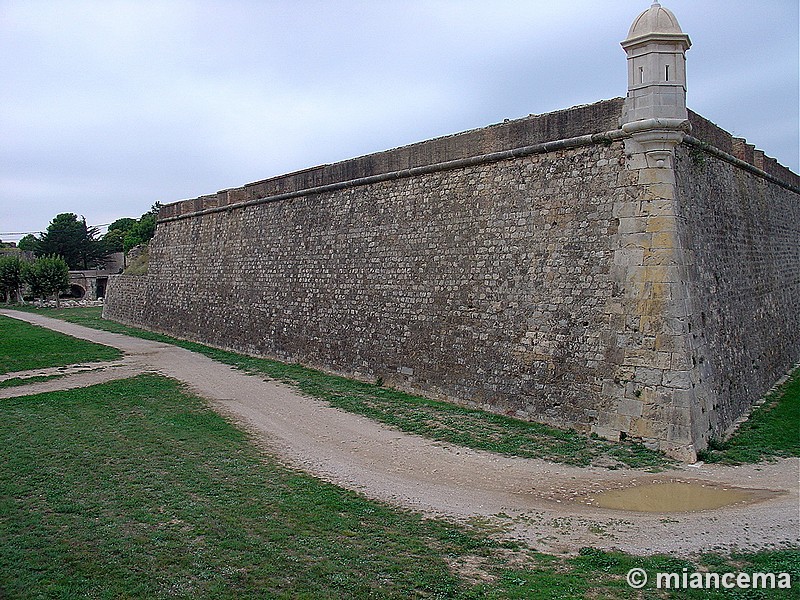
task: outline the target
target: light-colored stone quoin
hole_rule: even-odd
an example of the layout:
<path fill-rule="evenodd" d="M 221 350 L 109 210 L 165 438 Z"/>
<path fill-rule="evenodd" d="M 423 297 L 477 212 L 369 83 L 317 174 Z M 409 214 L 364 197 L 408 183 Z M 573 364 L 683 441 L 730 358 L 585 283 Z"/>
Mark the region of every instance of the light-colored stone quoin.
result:
<path fill-rule="evenodd" d="M 655 3 L 635 20 L 622 46 L 628 57 L 628 97 L 529 117 L 269 179 L 161 207 L 147 275 L 112 277 L 103 314 L 108 318 L 237 351 L 293 361 L 433 397 L 616 439 L 631 437 L 690 462 L 712 437 L 721 436 L 800 359 L 800 176 L 686 108 L 685 53 L 691 43 L 670 11 Z"/>

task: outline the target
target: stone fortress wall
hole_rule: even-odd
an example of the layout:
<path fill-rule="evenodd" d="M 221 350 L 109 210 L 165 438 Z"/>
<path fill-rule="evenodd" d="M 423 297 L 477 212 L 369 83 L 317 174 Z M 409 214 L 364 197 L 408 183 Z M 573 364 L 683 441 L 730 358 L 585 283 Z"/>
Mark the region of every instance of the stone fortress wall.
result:
<path fill-rule="evenodd" d="M 236 351 L 292 361 L 433 397 L 617 439 L 627 435 L 688 461 L 713 438 L 724 434 L 800 357 L 800 177 L 684 107 L 691 129 L 684 120 L 649 120 L 636 116 L 630 100 L 616 99 L 522 119 L 282 176 L 163 207 L 151 246 L 149 273 L 142 277 L 116 276 L 110 283 L 104 311 L 106 318 Z"/>
<path fill-rule="evenodd" d="M 748 168 L 704 152 L 703 148 L 683 146 L 677 153 L 676 170 L 680 242 L 684 250 L 688 286 L 687 311 L 689 315 L 687 333 L 691 335 L 691 362 L 695 375 L 696 406 L 707 406 L 707 414 L 696 418 L 711 436 L 722 436 L 768 390 L 800 361 L 800 180 L 789 170 L 771 169 L 781 177 L 779 184 Z M 756 152 L 754 163 L 762 165 Z"/>

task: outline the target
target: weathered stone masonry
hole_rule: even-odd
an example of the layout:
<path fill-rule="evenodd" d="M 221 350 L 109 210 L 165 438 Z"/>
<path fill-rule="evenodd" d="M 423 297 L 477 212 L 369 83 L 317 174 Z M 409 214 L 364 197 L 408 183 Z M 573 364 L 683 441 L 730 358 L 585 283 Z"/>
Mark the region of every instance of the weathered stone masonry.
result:
<path fill-rule="evenodd" d="M 689 461 L 714 437 L 722 435 L 800 359 L 800 177 L 686 108 L 683 54 L 690 44 L 671 13 L 656 3 L 636 20 L 623 46 L 629 54 L 629 96 L 501 124 L 283 176 L 162 207 L 147 276 L 117 276 L 110 281 L 104 313 L 107 318 L 232 350 L 293 361 L 435 397 L 617 439 L 627 435 Z"/>
<path fill-rule="evenodd" d="M 530 153 L 453 168 L 437 167 L 418 175 L 402 174 L 374 183 L 357 183 L 363 178 L 397 171 L 390 152 L 376 168 L 367 159 L 320 168 L 314 176 L 321 185 L 331 185 L 337 173 L 357 173 L 356 183 L 331 191 L 305 193 L 307 172 L 254 184 L 260 190 L 291 197 L 246 205 L 260 194 L 246 187 L 165 207 L 150 252 L 150 272 L 144 277 L 115 277 L 108 293 L 106 317 L 243 352 L 291 360 L 441 398 L 613 437 L 626 433 L 677 454 L 721 433 L 798 360 L 800 278 L 798 192 L 717 157 L 700 144 L 679 146 L 675 168 L 661 174 L 636 169 L 620 135 L 598 135 Z M 534 117 L 394 151 L 406 169 L 443 156 L 425 146 L 450 144 L 459 160 L 480 148 L 499 153 L 520 142 L 509 130 L 554 131 L 540 122 L 555 118 L 571 133 L 581 130 L 581 119 L 611 125 L 620 114 L 621 99 L 550 115 Z M 693 115 L 699 129 L 710 126 Z"/>
<path fill-rule="evenodd" d="M 613 209 L 622 157 L 620 144 L 596 144 L 434 172 L 161 223 L 150 251 L 151 269 L 147 278 L 118 278 L 106 314 L 212 344 L 301 362 L 455 400 L 475 402 L 524 416 L 538 416 L 559 425 L 591 422 L 598 408 L 607 348 L 601 334 L 609 328 L 604 306 L 610 290 L 611 240 L 616 231 Z M 482 130 L 435 142 L 456 145 L 463 156 L 474 147 L 502 150 L 502 140 L 520 123 L 498 126 L 493 140 Z M 611 123 L 618 116 L 619 100 L 571 114 L 574 118 L 604 110 Z M 423 143 L 414 162 L 421 163 L 431 155 Z M 121 293 L 123 281 L 134 287 L 146 286 L 131 295 Z M 352 172 L 353 166 L 334 165 L 332 170 Z M 271 182 L 276 189 L 285 189 L 285 182 Z"/>
<path fill-rule="evenodd" d="M 727 161 L 721 160 L 694 147 L 684 147 L 678 150 L 676 169 L 680 242 L 684 250 L 688 288 L 687 311 L 689 318 L 684 325 L 690 348 L 687 358 L 693 368 L 692 382 L 697 398 L 695 406 L 706 411 L 694 417 L 696 436 L 702 436 L 704 427 L 717 436 L 721 434 L 784 374 L 800 361 L 800 186 L 796 174 L 783 173 L 785 179 L 794 182 L 790 190 Z"/>

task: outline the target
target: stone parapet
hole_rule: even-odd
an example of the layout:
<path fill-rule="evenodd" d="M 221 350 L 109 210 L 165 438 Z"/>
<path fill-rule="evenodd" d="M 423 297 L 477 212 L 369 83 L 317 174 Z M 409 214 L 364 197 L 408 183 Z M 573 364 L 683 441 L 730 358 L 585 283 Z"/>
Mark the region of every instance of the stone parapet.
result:
<path fill-rule="evenodd" d="M 617 128 L 623 99 L 617 98 L 592 104 L 540 115 L 535 115 L 457 134 L 438 138 L 331 164 L 319 166 L 221 191 L 215 194 L 163 205 L 159 214 L 160 219 L 172 218 L 210 208 L 234 205 L 261 198 L 366 178 L 382 174 L 410 169 L 558 140 L 581 136 L 589 133 L 610 131 Z"/>
<path fill-rule="evenodd" d="M 773 158 L 764 155 L 763 151 L 759 150 L 742 138 L 738 138 L 701 116 L 689 110 L 689 120 L 691 124 L 691 135 L 700 141 L 737 158 L 761 170 L 792 187 L 800 188 L 800 176 L 781 164 Z"/>

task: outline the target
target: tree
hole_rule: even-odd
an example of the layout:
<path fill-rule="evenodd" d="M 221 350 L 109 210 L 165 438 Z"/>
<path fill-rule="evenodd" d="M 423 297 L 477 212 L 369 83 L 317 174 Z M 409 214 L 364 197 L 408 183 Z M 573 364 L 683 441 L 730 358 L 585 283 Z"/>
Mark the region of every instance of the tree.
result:
<path fill-rule="evenodd" d="M 55 294 L 57 307 L 60 307 L 59 293 L 69 289 L 69 268 L 66 262 L 61 256 L 50 255 L 37 258 L 28 268 L 24 269 L 25 278 L 32 288 L 33 295 L 44 298 Z"/>
<path fill-rule="evenodd" d="M 121 252 L 125 250 L 124 245 L 125 238 L 129 231 L 137 224 L 137 219 L 126 217 L 115 220 L 109 227 L 107 233 L 103 236 L 102 241 L 107 254 L 117 252 Z"/>
<path fill-rule="evenodd" d="M 117 229 L 115 230 L 109 230 L 103 237 L 101 241 L 104 247 L 105 253 L 110 254 L 116 252 L 122 252 L 124 249 L 124 241 L 126 233 L 125 230 Z"/>
<path fill-rule="evenodd" d="M 27 251 L 35 252 L 37 250 L 38 240 L 35 236 L 31 234 L 27 234 L 19 240 L 17 246 L 20 250 Z"/>
<path fill-rule="evenodd" d="M 154 236 L 156 225 L 157 216 L 161 206 L 160 202 L 155 202 L 149 211 L 143 214 L 133 227 L 129 229 L 125 236 L 124 243 L 124 249 L 126 252 L 135 246 L 145 244 Z"/>
<path fill-rule="evenodd" d="M 118 230 L 127 231 L 136 224 L 137 220 L 133 218 L 129 217 L 124 217 L 114 221 L 114 222 L 109 225 L 108 232 Z"/>
<path fill-rule="evenodd" d="M 56 216 L 51 222 L 46 231 L 38 241 L 36 251 L 37 256 L 57 255 L 62 256 L 70 269 L 87 269 L 97 266 L 107 254 L 104 247 L 95 237 L 98 231 L 97 227 L 88 227 L 84 218 L 79 219 L 74 213 L 63 213 Z"/>
<path fill-rule="evenodd" d="M 9 256 L 5 257 L 0 257 L 0 290 L 5 296 L 6 303 L 9 303 L 12 295 L 15 295 L 18 301 L 22 301 L 22 293 L 21 289 L 24 281 L 23 276 L 23 263 L 18 256 Z"/>

